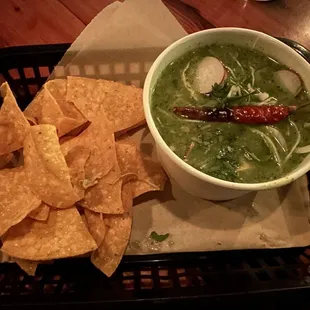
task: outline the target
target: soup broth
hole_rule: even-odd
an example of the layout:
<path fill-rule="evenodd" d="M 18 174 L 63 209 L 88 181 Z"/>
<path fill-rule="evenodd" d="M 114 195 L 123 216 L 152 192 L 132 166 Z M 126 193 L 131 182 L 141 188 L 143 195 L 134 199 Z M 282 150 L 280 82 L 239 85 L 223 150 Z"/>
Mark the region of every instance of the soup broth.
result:
<path fill-rule="evenodd" d="M 208 175 L 228 181 L 244 183 L 258 183 L 278 179 L 296 168 L 307 155 L 309 151 L 310 114 L 309 95 L 298 75 L 291 69 L 281 64 L 258 51 L 233 45 L 223 45 L 213 44 L 189 52 L 167 66 L 158 79 L 153 91 L 151 111 L 157 128 L 162 137 L 171 150 L 190 165 Z M 266 125 L 237 123 L 229 121 L 225 122 L 218 122 L 198 121 L 180 117 L 173 112 L 174 107 L 227 108 L 264 105 L 277 106 L 295 106 L 297 110 L 280 122 Z"/>

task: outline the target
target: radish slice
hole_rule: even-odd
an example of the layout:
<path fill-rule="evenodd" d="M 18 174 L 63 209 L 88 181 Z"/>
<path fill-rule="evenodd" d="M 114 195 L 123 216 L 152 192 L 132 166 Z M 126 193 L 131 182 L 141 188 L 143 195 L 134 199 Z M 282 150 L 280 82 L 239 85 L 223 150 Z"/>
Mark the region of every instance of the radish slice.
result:
<path fill-rule="evenodd" d="M 301 79 L 299 77 L 295 72 L 288 70 L 281 70 L 274 73 L 274 77 L 276 82 L 279 86 L 285 90 L 289 91 L 291 93 L 295 96 L 300 92 L 302 85 Z"/>
<path fill-rule="evenodd" d="M 212 91 L 212 87 L 215 83 L 220 84 L 221 84 L 225 76 L 226 71 L 224 67 L 220 61 L 217 58 L 213 57 L 205 57 L 198 65 L 195 79 L 195 83 L 197 90 L 201 93 L 209 93 Z"/>
<path fill-rule="evenodd" d="M 222 85 L 226 80 L 228 76 L 227 70 L 224 68 L 224 72 L 225 70 L 223 78 L 221 82 Z"/>

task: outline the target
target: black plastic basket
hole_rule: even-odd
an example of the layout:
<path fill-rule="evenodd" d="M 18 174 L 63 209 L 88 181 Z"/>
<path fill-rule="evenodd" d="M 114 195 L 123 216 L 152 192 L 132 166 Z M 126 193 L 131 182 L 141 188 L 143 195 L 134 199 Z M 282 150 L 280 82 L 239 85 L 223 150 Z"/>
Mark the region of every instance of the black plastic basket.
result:
<path fill-rule="evenodd" d="M 82 258 L 58 260 L 51 264 L 39 265 L 35 278 L 28 276 L 14 263 L 0 263 L 0 309 L 114 309 L 119 309 L 131 306 L 137 309 L 178 306 L 189 307 L 228 307 L 233 308 L 243 302 L 243 307 L 275 309 L 293 304 L 295 309 L 310 309 L 310 274 L 309 270 L 310 250 L 303 248 L 291 249 L 229 251 L 198 253 L 162 254 L 142 256 L 126 256 L 114 275 L 109 279 L 93 266 L 88 258 Z M 28 104 L 68 48 L 69 44 L 16 47 L 0 50 L 0 79 L 8 81 L 22 109 Z M 310 53 L 303 47 L 296 43 L 286 39 L 281 39 L 293 48 L 310 62 Z"/>

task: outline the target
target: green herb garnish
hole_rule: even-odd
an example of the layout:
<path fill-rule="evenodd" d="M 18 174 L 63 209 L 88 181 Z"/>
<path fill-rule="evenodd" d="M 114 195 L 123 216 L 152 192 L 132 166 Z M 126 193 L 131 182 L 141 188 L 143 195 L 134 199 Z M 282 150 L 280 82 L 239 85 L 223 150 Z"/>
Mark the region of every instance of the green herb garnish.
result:
<path fill-rule="evenodd" d="M 230 98 L 227 97 L 230 91 L 231 87 L 227 82 L 226 80 L 223 84 L 219 84 L 215 83 L 212 87 L 212 90 L 209 96 L 210 96 L 211 99 L 215 100 L 219 103 L 221 108 L 223 108 L 227 107 L 230 102 L 236 101 L 242 99 L 248 98 L 249 97 L 257 92 L 255 91 L 251 93 L 239 96 L 230 97 Z"/>
<path fill-rule="evenodd" d="M 152 231 L 150 235 L 150 238 L 154 240 L 154 241 L 161 242 L 167 239 L 170 235 L 170 233 L 164 234 L 161 235 L 154 231 Z"/>
<path fill-rule="evenodd" d="M 210 98 L 214 99 L 218 101 L 222 101 L 222 99 L 226 98 L 230 90 L 230 87 L 227 82 L 225 82 L 222 84 L 215 83 L 212 87 L 212 90 L 210 94 Z"/>

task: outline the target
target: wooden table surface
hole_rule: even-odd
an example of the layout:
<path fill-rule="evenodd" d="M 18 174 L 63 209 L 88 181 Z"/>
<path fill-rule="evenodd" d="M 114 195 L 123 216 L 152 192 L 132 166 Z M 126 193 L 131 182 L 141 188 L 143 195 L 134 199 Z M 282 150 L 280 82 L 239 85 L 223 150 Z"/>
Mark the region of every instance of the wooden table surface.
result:
<path fill-rule="evenodd" d="M 257 2 L 253 0 L 163 0 L 188 32 L 192 32 L 202 29 L 214 27 L 233 26 L 250 28 L 262 31 L 272 35 L 285 37 L 295 40 L 309 48 L 310 48 L 310 0 L 275 0 L 271 2 Z M 44 44 L 72 42 L 97 13 L 114 0 L 1 0 L 0 8 L 0 47 L 34 44 Z"/>

